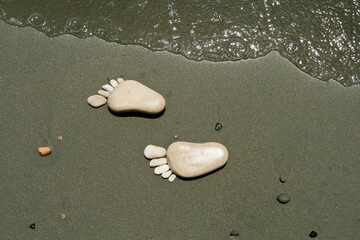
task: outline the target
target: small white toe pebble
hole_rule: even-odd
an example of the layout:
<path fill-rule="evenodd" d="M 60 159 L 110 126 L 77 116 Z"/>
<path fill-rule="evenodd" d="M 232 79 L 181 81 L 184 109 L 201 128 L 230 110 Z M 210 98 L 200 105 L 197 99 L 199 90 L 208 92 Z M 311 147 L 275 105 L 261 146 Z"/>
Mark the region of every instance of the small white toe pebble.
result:
<path fill-rule="evenodd" d="M 167 165 L 162 165 L 160 166 L 155 168 L 154 171 L 155 174 L 158 175 L 168 171 L 169 170 L 169 166 Z"/>
<path fill-rule="evenodd" d="M 159 159 L 154 159 L 149 162 L 149 166 L 151 167 L 155 167 L 163 165 L 167 163 L 167 162 L 166 158 L 157 158 Z"/>
<path fill-rule="evenodd" d="M 123 78 L 118 78 L 117 81 L 119 84 L 125 81 Z"/>
<path fill-rule="evenodd" d="M 169 178 L 172 173 L 172 171 L 170 170 L 168 171 L 167 171 L 163 173 L 162 173 L 161 177 L 162 175 L 162 178 L 166 179 Z"/>
<path fill-rule="evenodd" d="M 113 91 L 114 88 L 110 85 L 108 84 L 106 84 L 101 87 L 106 91 L 110 92 Z"/>
<path fill-rule="evenodd" d="M 116 80 L 112 79 L 111 81 L 110 79 L 110 83 L 113 88 L 114 88 L 119 84 Z"/>
<path fill-rule="evenodd" d="M 166 154 L 166 149 L 164 148 L 153 145 L 147 145 L 144 151 L 144 156 L 149 159 L 160 158 L 164 157 Z"/>
<path fill-rule="evenodd" d="M 110 93 L 106 91 L 102 90 L 99 90 L 97 93 L 102 96 L 106 98 L 108 98 L 110 95 Z"/>
<path fill-rule="evenodd" d="M 175 174 L 172 174 L 168 179 L 169 182 L 173 182 L 175 180 L 176 176 Z"/>

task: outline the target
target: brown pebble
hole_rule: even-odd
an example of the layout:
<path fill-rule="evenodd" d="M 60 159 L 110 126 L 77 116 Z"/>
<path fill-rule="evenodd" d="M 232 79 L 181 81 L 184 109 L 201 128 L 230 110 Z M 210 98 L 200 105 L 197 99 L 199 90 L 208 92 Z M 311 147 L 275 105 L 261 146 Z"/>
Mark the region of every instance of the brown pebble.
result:
<path fill-rule="evenodd" d="M 58 136 L 58 140 L 62 141 L 61 140 L 64 138 L 62 136 Z"/>
<path fill-rule="evenodd" d="M 62 213 L 61 215 L 61 219 L 64 220 L 66 218 L 66 214 Z"/>
<path fill-rule="evenodd" d="M 38 150 L 40 154 L 40 155 L 44 156 L 50 154 L 52 152 L 50 148 L 51 147 L 39 147 Z"/>

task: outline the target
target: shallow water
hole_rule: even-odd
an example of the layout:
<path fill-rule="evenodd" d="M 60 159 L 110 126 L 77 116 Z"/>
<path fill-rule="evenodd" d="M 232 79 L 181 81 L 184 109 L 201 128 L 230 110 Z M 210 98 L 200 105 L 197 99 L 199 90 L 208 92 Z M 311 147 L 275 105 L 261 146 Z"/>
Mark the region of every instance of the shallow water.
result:
<path fill-rule="evenodd" d="M 165 50 L 176 54 L 180 54 L 191 60 L 234 61 L 262 56 L 272 51 L 277 51 L 301 70 L 323 81 L 333 79 L 345 86 L 349 86 L 360 83 L 360 4 L 358 0 L 346 1 L 314 1 L 268 0 L 255 2 L 250 0 L 240 1 L 226 1 L 222 0 L 206 1 L 193 0 L 189 1 L 167 1 L 163 0 L 153 1 L 144 0 L 128 1 L 70 1 L 34 1 L 30 4 L 26 1 L 0 0 L 0 18 L 8 23 L 19 26 L 31 26 L 45 33 L 51 37 L 69 33 L 81 38 L 96 36 L 110 42 L 140 45 L 152 50 Z"/>

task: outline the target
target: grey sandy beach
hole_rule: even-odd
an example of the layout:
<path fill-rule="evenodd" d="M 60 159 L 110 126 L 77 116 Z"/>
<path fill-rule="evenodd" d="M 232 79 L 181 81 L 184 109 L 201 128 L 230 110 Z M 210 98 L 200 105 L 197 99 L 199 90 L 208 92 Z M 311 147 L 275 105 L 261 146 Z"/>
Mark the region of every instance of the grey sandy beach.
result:
<path fill-rule="evenodd" d="M 31 28 L 19 28 L 0 22 L 1 140 L 0 196 L 1 204 L 0 239 L 235 239 L 228 234 L 235 229 L 239 234 L 236 239 L 308 239 L 310 231 L 316 231 L 319 239 L 360 239 L 359 175 L 360 167 L 360 86 L 345 88 L 335 81 L 322 82 L 303 73 L 276 52 L 255 60 L 219 63 L 190 61 L 183 57 L 165 52 L 153 52 L 138 46 L 124 46 L 106 42 L 97 38 L 81 39 L 68 35 L 52 38 Z M 155 175 L 143 155 L 144 146 L 151 144 L 166 147 L 175 141 L 174 134 L 182 141 L 199 142 L 215 141 L 224 144 L 229 149 L 229 160 L 225 167 L 205 177 L 189 181 L 178 179 L 171 183 Z M 161 93 L 167 100 L 166 112 L 157 119 L 134 116 L 121 117 L 111 114 L 106 106 L 96 109 L 89 106 L 85 100 L 108 82 L 107 78 L 121 77 L 138 81 Z M 39 146 L 50 146 L 54 152 L 42 158 L 37 151 Z M 278 203 L 277 196 L 282 193 L 290 194 L 291 200 L 286 204 Z M 224 126 L 219 132 L 215 130 L 216 122 Z M 35 229 L 28 228 L 31 223 L 37 224 Z M 279 177 L 285 177 L 285 183 L 279 182 Z M 62 213 L 67 215 L 65 219 L 60 218 Z"/>

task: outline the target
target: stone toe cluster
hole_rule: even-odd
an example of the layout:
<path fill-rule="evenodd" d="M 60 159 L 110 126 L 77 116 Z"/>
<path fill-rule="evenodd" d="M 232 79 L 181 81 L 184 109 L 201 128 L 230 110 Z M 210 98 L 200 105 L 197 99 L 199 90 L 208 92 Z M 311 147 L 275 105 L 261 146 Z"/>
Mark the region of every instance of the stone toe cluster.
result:
<path fill-rule="evenodd" d="M 149 165 L 149 166 L 154 168 L 154 173 L 157 175 L 161 175 L 164 179 L 168 179 L 169 182 L 173 182 L 175 180 L 176 176 L 170 169 L 169 165 L 167 163 L 167 159 L 165 158 L 166 154 L 166 149 L 164 148 L 153 145 L 147 145 L 144 151 L 144 156 L 148 159 L 150 160 Z"/>
<path fill-rule="evenodd" d="M 116 79 L 118 80 L 111 79 L 113 80 L 110 80 L 110 84 L 106 84 L 102 86 L 102 90 L 98 90 L 98 95 L 93 95 L 89 97 L 88 97 L 87 101 L 89 105 L 95 108 L 97 108 L 105 104 L 106 104 L 107 100 L 114 88 L 124 81 L 124 79 L 120 78 Z"/>
<path fill-rule="evenodd" d="M 155 91 L 144 85 L 134 80 L 125 80 L 121 78 L 116 79 L 118 80 L 110 79 L 110 84 L 106 84 L 102 86 L 103 90 L 99 90 L 97 95 L 90 96 L 87 100 L 88 104 L 93 107 L 99 107 L 107 103 L 110 110 L 116 113 L 134 112 L 138 112 L 148 114 L 156 114 L 160 113 L 165 109 L 166 103 L 164 97 Z"/>
<path fill-rule="evenodd" d="M 155 167 L 154 172 L 157 176 L 161 174 L 163 178 L 168 178 L 171 183 L 177 175 L 184 178 L 192 178 L 204 175 L 220 168 L 225 165 L 228 159 L 228 152 L 225 146 L 219 143 L 211 142 L 203 143 L 175 142 L 169 146 L 167 150 L 161 147 L 150 145 L 146 146 L 144 152 L 145 158 L 152 159 L 149 164 L 150 167 Z"/>

